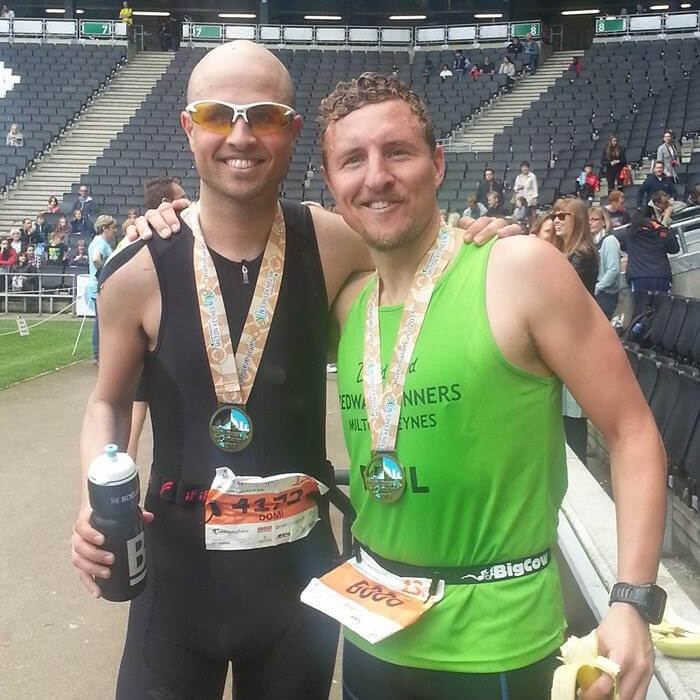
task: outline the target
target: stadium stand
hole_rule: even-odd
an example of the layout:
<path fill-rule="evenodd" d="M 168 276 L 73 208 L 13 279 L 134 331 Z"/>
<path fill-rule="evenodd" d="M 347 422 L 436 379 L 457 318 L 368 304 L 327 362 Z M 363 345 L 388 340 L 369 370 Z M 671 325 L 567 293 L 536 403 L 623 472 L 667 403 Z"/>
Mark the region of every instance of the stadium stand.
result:
<path fill-rule="evenodd" d="M 0 143 L 0 191 L 6 190 L 30 167 L 36 158 L 46 151 L 89 103 L 94 94 L 107 82 L 126 58 L 126 47 L 71 44 L 33 44 L 13 43 L 2 47 L 2 65 L 21 79 L 0 102 L 0 118 L 3 126 L 2 139 Z M 12 123 L 18 123 L 24 137 L 24 147 L 6 146 L 4 137 Z"/>
<path fill-rule="evenodd" d="M 540 203 L 547 204 L 560 194 L 573 193 L 575 180 L 585 162 L 591 159 L 597 170 L 608 134 L 616 133 L 626 151 L 628 162 L 639 164 L 645 156 L 654 157 L 664 130 L 671 129 L 676 136 L 700 132 L 700 93 L 693 89 L 692 76 L 696 75 L 700 66 L 700 41 L 676 38 L 668 40 L 596 43 L 581 58 L 582 73 L 567 71 L 546 93 L 501 134 L 495 137 L 493 154 L 478 154 L 482 161 L 491 159 L 497 178 L 511 183 L 521 160 L 529 160 L 540 181 Z M 696 153 L 690 164 L 682 164 L 678 169 L 680 186 L 684 185 L 687 177 L 700 178 L 700 156 Z M 636 190 L 634 184 L 625 190 L 629 200 L 633 200 Z"/>
<path fill-rule="evenodd" d="M 669 473 L 674 490 L 687 504 L 697 508 L 697 499 L 700 493 L 700 300 L 658 293 L 648 293 L 640 302 L 641 313 L 636 319 L 646 319 L 648 330 L 637 342 L 625 341 L 625 349 L 642 391 L 650 406 L 663 440 L 668 456 Z"/>
<path fill-rule="evenodd" d="M 365 71 L 395 72 L 426 98 L 439 137 L 445 137 L 460 126 L 466 118 L 482 109 L 506 89 L 506 77 L 501 75 L 482 75 L 476 82 L 466 75 L 462 83 L 455 80 L 443 83 L 437 76 L 439 62 L 449 63 L 453 55 L 449 52 L 430 52 L 434 72 L 428 80 L 423 74 L 424 60 L 419 58 L 411 67 L 407 52 L 293 50 L 283 49 L 275 52 L 289 69 L 297 87 L 297 107 L 306 117 L 282 191 L 285 197 L 331 203 L 319 171 L 321 156 L 316 134 L 315 111 L 321 99 L 333 89 L 337 82 Z M 208 49 L 199 47 L 192 49 L 181 49 L 145 103 L 81 181 L 89 186 L 96 199 L 102 203 L 101 210 L 123 217 L 129 208 L 141 206 L 143 181 L 149 177 L 165 174 L 179 178 L 184 189 L 193 197 L 197 194 L 198 179 L 186 141 L 179 125 L 179 113 L 185 103 L 185 85 L 194 65 Z M 480 64 L 486 54 L 497 66 L 498 51 L 481 49 L 468 52 L 472 63 Z M 72 203 L 80 183 L 76 182 L 63 201 Z M 518 59 L 516 67 L 522 69 L 522 60 Z"/>

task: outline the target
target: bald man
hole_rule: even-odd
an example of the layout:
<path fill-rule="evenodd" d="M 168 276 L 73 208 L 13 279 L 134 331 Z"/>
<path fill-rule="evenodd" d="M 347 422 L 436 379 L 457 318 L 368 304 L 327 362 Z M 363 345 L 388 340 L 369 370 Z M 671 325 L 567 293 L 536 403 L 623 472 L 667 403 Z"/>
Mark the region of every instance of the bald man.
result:
<path fill-rule="evenodd" d="M 338 638 L 337 626 L 299 602 L 300 592 L 312 577 L 329 570 L 336 552 L 323 495 L 333 476 L 325 458 L 325 371 L 329 309 L 350 273 L 372 268 L 364 242 L 334 214 L 277 199 L 302 119 L 294 110 L 294 88 L 287 70 L 269 51 L 249 42 L 236 42 L 213 49 L 195 66 L 187 90 L 188 105 L 180 116 L 200 177 L 200 200 L 181 214 L 181 235 L 136 242 L 111 260 L 100 280 L 101 359 L 96 386 L 87 406 L 81 446 L 84 485 L 89 463 L 108 443 L 127 444 L 131 401 L 142 368 L 149 395 L 154 437 L 154 457 L 146 501 L 148 580 L 146 591 L 132 603 L 117 691 L 117 700 L 220 699 L 229 662 L 233 667 L 235 700 L 327 700 Z M 74 563 L 87 590 L 100 597 L 99 580 L 108 578 L 112 555 L 98 548 L 105 540 L 89 523 L 90 509 L 86 491 L 72 539 Z"/>

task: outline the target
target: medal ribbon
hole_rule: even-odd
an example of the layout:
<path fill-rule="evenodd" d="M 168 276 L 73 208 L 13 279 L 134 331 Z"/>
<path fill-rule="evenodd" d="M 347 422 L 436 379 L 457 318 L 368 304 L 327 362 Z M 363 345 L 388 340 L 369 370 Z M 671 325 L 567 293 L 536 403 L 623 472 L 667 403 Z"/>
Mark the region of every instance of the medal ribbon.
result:
<path fill-rule="evenodd" d="M 284 267 L 286 240 L 286 228 L 281 206 L 277 203 L 277 210 L 264 253 L 252 300 L 235 355 L 233 349 L 222 293 L 214 263 L 203 236 L 199 220 L 199 203 L 194 202 L 182 216 L 190 226 L 195 240 L 193 255 L 195 281 L 203 335 L 214 387 L 219 404 L 245 405 L 250 395 L 268 337 L 278 298 Z"/>
<path fill-rule="evenodd" d="M 380 277 L 376 276 L 375 284 L 368 300 L 365 323 L 363 374 L 363 386 L 372 441 L 372 452 L 393 452 L 396 445 L 403 390 L 412 356 L 428 307 L 435 285 L 447 266 L 455 247 L 455 234 L 441 226 L 434 245 L 420 261 L 407 299 L 403 309 L 392 358 L 387 372 L 386 387 L 383 386 L 381 366 L 379 316 L 379 293 Z"/>

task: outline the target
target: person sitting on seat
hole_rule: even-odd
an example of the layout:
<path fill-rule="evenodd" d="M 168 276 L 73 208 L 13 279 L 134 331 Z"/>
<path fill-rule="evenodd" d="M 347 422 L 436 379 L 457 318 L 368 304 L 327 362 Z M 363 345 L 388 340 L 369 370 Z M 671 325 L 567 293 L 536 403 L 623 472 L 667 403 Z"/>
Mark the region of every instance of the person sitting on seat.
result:
<path fill-rule="evenodd" d="M 16 263 L 17 257 L 17 252 L 11 246 L 9 238 L 3 238 L 0 242 L 0 271 L 7 271 Z"/>
<path fill-rule="evenodd" d="M 488 207 L 486 215 L 490 217 L 494 217 L 498 218 L 510 215 L 508 211 L 503 205 L 501 195 L 495 190 L 489 193 L 487 197 Z"/>
<path fill-rule="evenodd" d="M 686 201 L 690 207 L 700 206 L 700 183 L 696 183 L 688 186 L 688 192 Z"/>
<path fill-rule="evenodd" d="M 576 186 L 577 193 L 581 199 L 593 201 L 594 194 L 600 190 L 600 180 L 597 175 L 593 172 L 593 163 L 587 162 L 576 181 Z"/>
<path fill-rule="evenodd" d="M 495 67 L 487 54 L 484 59 L 479 68 L 482 74 L 493 74 L 495 71 Z"/>
<path fill-rule="evenodd" d="M 51 225 L 46 222 L 44 215 L 40 212 L 37 216 L 30 233 L 30 243 L 36 244 L 45 241 L 47 237 L 52 231 Z"/>
<path fill-rule="evenodd" d="M 24 138 L 22 133 L 21 133 L 17 124 L 13 123 L 10 128 L 6 136 L 6 145 L 12 147 L 20 147 L 24 146 Z"/>
<path fill-rule="evenodd" d="M 504 75 L 508 78 L 510 85 L 515 81 L 516 69 L 514 64 L 511 58 L 508 55 L 504 56 L 500 65 L 498 73 Z"/>
<path fill-rule="evenodd" d="M 445 82 L 446 78 L 451 77 L 453 77 L 453 73 L 447 65 L 448 64 L 444 64 L 439 74 L 443 82 Z"/>
<path fill-rule="evenodd" d="M 680 201 L 676 201 L 672 198 L 662 191 L 658 191 L 652 196 L 651 203 L 651 208 L 654 213 L 654 217 L 661 225 L 666 227 L 670 225 L 674 216 L 678 214 L 687 208 L 687 203 Z"/>
<path fill-rule="evenodd" d="M 94 237 L 95 233 L 94 227 L 92 223 L 83 213 L 80 209 L 76 209 L 73 214 L 73 219 L 70 224 L 72 235 L 76 235 L 90 240 Z"/>
<path fill-rule="evenodd" d="M 36 278 L 27 275 L 37 272 L 36 268 L 28 259 L 26 252 L 23 252 L 17 255 L 17 262 L 10 268 L 9 273 L 12 275 L 11 280 L 11 287 L 13 292 L 25 292 L 30 291 L 36 287 Z"/>
<path fill-rule="evenodd" d="M 49 244 L 46 248 L 47 265 L 60 266 L 64 265 L 67 260 L 68 247 L 64 241 L 64 237 L 59 231 L 55 230 L 51 235 Z"/>
<path fill-rule="evenodd" d="M 487 213 L 487 208 L 482 203 L 478 201 L 477 197 L 474 193 L 470 193 L 467 197 L 467 207 L 463 212 L 463 218 L 467 218 L 476 220 Z M 460 227 L 467 228 L 469 222 L 463 222 L 460 219 Z"/>
<path fill-rule="evenodd" d="M 608 194 L 608 201 L 605 208 L 611 220 L 612 228 L 623 226 L 630 223 L 630 217 L 625 208 L 625 197 L 624 193 L 618 190 L 614 190 Z"/>
<path fill-rule="evenodd" d="M 84 268 L 86 271 L 89 267 L 89 261 L 87 245 L 84 239 L 78 239 L 75 249 L 69 256 L 68 261 L 69 267 L 73 267 Z"/>

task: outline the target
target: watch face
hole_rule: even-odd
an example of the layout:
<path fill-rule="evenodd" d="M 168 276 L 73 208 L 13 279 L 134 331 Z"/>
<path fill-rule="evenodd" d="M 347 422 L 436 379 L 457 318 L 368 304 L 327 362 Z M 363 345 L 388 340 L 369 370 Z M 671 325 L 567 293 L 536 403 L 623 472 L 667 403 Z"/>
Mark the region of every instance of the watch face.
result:
<path fill-rule="evenodd" d="M 666 592 L 658 586 L 652 585 L 649 590 L 649 594 L 647 599 L 647 603 L 645 607 L 648 621 L 652 624 L 658 624 L 662 621 L 667 597 Z"/>

